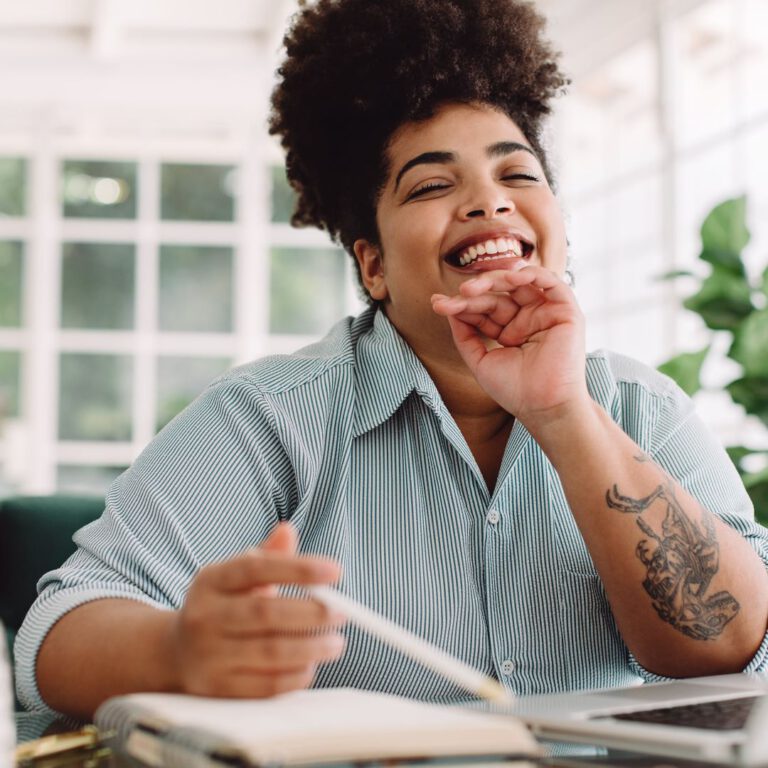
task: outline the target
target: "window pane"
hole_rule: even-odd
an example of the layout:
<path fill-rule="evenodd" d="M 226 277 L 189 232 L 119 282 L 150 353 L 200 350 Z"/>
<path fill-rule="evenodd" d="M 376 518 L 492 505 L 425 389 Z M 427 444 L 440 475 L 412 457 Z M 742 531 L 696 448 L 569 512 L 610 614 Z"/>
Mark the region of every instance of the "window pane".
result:
<path fill-rule="evenodd" d="M 236 181 L 236 167 L 231 165 L 221 165 L 163 164 L 161 168 L 161 218 L 165 220 L 228 221 L 234 220 L 234 204 Z"/>
<path fill-rule="evenodd" d="M 163 245 L 160 249 L 160 287 L 158 316 L 161 330 L 172 331 L 227 332 L 232 330 L 233 248 L 224 246 L 189 246 Z"/>
<path fill-rule="evenodd" d="M 768 89 L 764 88 L 768 72 L 768 41 L 764 32 L 768 27 L 768 4 L 763 0 L 744 0 L 740 16 L 741 28 L 738 43 L 741 72 L 739 80 L 739 96 L 741 117 L 745 119 L 759 119 L 768 108 Z"/>
<path fill-rule="evenodd" d="M 207 358 L 173 357 L 160 357 L 158 371 L 158 387 L 156 427 L 158 431 L 193 400 L 211 381 L 231 366 L 231 361 L 226 358 Z"/>
<path fill-rule="evenodd" d="M 64 217 L 75 217 L 109 219 L 132 219 L 136 217 L 137 199 L 136 181 L 137 177 L 137 164 L 133 162 L 69 160 L 63 162 L 62 173 L 62 191 L 63 213 Z"/>
<path fill-rule="evenodd" d="M 271 249 L 271 276 L 270 329 L 273 333 L 317 335 L 326 331 L 333 323 L 344 315 L 345 305 L 345 264 L 346 254 L 338 249 L 304 249 L 275 247 Z"/>
<path fill-rule="evenodd" d="M 131 244 L 83 243 L 64 243 L 62 250 L 62 296 L 61 323 L 63 328 L 128 329 L 133 327 L 135 251 L 135 246 Z"/>
<path fill-rule="evenodd" d="M 0 241 L 0 327 L 19 327 L 22 322 L 22 316 L 23 252 L 23 243 L 14 241 Z"/>
<path fill-rule="evenodd" d="M 0 352 L 0 424 L 4 417 L 17 418 L 20 414 L 20 381 L 21 355 L 19 351 L 4 350 Z"/>
<path fill-rule="evenodd" d="M 288 183 L 284 167 L 280 166 L 272 167 L 271 208 L 271 221 L 278 223 L 289 223 L 294 209 L 296 196 L 293 190 Z"/>
<path fill-rule="evenodd" d="M 0 216 L 21 216 L 25 214 L 26 184 L 26 160 L 22 158 L 0 158 Z"/>
<path fill-rule="evenodd" d="M 733 129 L 739 116 L 738 104 L 740 88 L 736 86 L 739 61 L 746 56 L 746 51 L 740 51 L 737 36 L 738 7 L 732 0 L 708 0 L 678 19 L 673 26 L 673 71 L 676 75 L 675 92 L 677 125 L 675 125 L 679 146 L 686 147 Z"/>
<path fill-rule="evenodd" d="M 61 440 L 93 440 L 116 441 L 131 440 L 132 360 L 126 356 L 80 353 L 62 353 L 60 360 L 59 435 Z"/>
<path fill-rule="evenodd" d="M 110 484 L 128 467 L 114 466 L 59 465 L 57 473 L 57 491 L 62 492 L 87 495 L 104 495 Z"/>
<path fill-rule="evenodd" d="M 650 40 L 644 40 L 606 62 L 575 85 L 573 93 L 557 107 L 562 131 L 560 174 L 563 192 L 568 196 L 593 194 L 609 180 L 655 166 L 662 154 L 657 108 L 657 86 L 658 82 L 656 48 Z"/>

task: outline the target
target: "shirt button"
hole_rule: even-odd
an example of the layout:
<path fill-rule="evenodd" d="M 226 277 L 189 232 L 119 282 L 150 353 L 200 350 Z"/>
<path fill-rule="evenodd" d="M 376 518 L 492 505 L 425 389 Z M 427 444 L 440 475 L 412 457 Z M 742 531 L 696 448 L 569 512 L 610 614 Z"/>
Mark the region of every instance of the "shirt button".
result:
<path fill-rule="evenodd" d="M 500 515 L 497 510 L 493 509 L 488 512 L 487 517 L 487 522 L 492 525 L 496 525 L 500 519 Z"/>
<path fill-rule="evenodd" d="M 510 675 L 514 672 L 515 666 L 514 661 L 507 659 L 502 662 L 501 669 L 502 673 L 506 676 Z"/>

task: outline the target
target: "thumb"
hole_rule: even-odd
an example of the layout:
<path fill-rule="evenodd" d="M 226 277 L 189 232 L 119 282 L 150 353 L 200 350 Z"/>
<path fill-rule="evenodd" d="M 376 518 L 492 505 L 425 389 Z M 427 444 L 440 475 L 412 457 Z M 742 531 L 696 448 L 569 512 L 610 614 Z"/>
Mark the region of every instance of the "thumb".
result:
<path fill-rule="evenodd" d="M 293 554 L 297 551 L 298 541 L 298 536 L 295 527 L 289 523 L 279 523 L 261 545 L 260 549 L 265 551 L 278 552 L 289 554 Z"/>

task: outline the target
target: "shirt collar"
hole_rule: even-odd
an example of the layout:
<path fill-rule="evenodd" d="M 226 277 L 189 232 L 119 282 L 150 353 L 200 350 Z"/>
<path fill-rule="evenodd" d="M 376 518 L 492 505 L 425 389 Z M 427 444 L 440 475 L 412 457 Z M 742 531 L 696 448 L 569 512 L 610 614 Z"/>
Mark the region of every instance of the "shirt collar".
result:
<path fill-rule="evenodd" d="M 369 329 L 361 335 L 356 346 L 356 375 L 355 388 L 356 404 L 353 427 L 355 438 L 381 424 L 392 416 L 411 392 L 416 392 L 442 421 L 445 407 L 435 385 L 423 365 L 408 344 L 399 334 L 381 309 L 370 309 L 363 315 L 369 315 Z"/>

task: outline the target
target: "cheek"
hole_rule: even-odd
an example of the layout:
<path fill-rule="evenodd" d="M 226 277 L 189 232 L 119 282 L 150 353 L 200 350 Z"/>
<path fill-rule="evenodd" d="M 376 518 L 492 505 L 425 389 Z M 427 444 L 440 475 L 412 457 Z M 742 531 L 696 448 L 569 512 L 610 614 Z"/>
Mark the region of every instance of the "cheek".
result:
<path fill-rule="evenodd" d="M 421 208 L 416 206 L 379 219 L 379 231 L 382 247 L 386 260 L 404 259 L 409 261 L 412 267 L 417 266 L 417 257 L 423 257 L 425 261 L 434 253 L 439 253 L 442 240 L 442 231 L 428 205 Z"/>
<path fill-rule="evenodd" d="M 566 267 L 568 246 L 564 220 L 559 204 L 553 196 L 549 196 L 539 207 L 541 227 L 540 231 L 544 234 L 546 248 L 543 254 L 546 262 L 545 266 L 562 274 Z"/>

